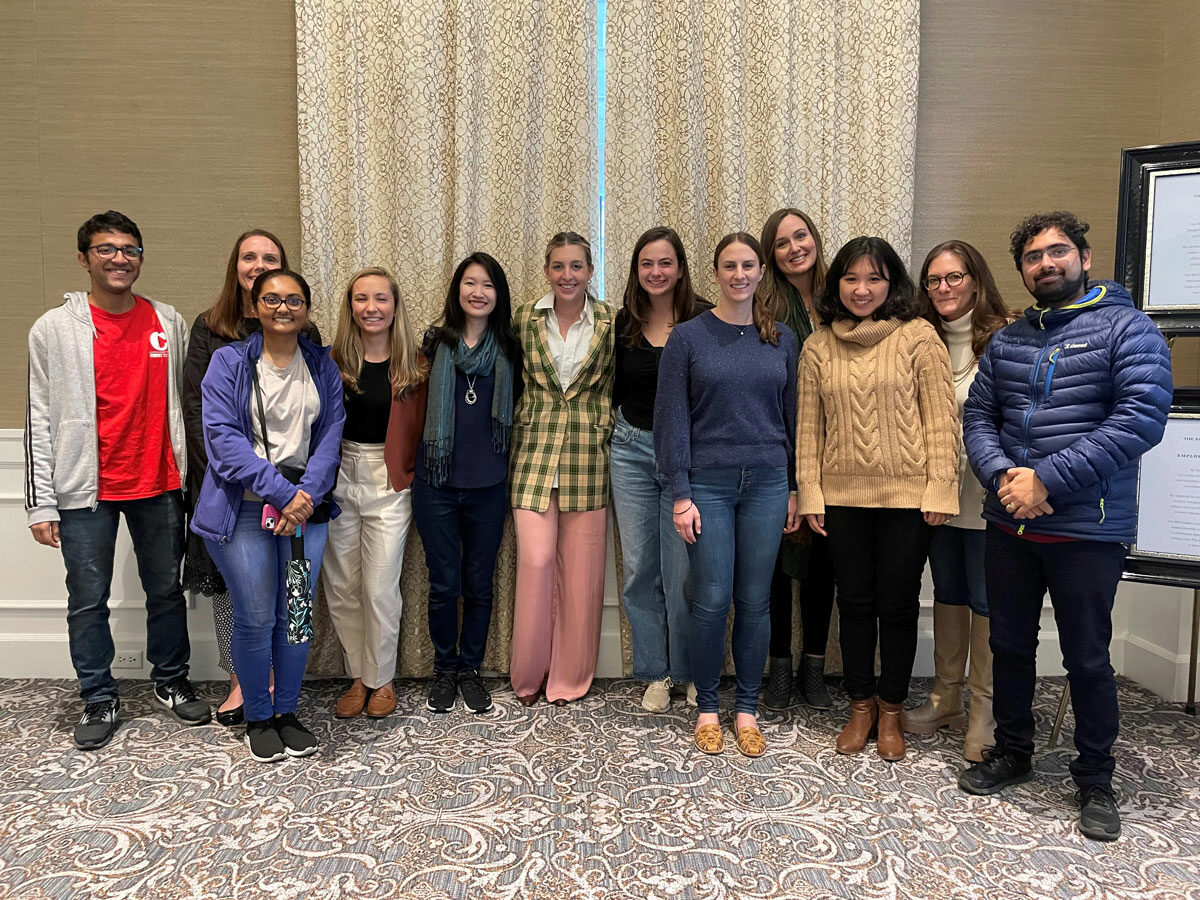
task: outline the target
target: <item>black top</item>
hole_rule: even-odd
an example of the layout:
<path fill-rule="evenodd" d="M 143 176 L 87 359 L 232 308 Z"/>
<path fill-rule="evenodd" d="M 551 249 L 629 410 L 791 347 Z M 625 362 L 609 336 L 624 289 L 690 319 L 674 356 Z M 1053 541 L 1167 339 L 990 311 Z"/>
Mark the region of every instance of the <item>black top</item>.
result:
<path fill-rule="evenodd" d="M 362 393 L 357 393 L 347 388 L 342 392 L 346 416 L 342 439 L 354 442 L 369 444 L 381 444 L 385 442 L 392 399 L 392 392 L 389 372 L 390 360 L 379 362 L 364 361 L 357 384 Z"/>
<path fill-rule="evenodd" d="M 652 345 L 642 334 L 634 347 L 629 348 L 625 334 L 629 319 L 628 309 L 622 307 L 617 314 L 615 322 L 615 372 L 613 398 L 613 406 L 620 411 L 628 423 L 636 428 L 648 431 L 653 431 L 653 413 L 657 391 L 658 372 L 663 348 Z M 713 307 L 706 301 L 697 297 L 695 315 Z"/>
<path fill-rule="evenodd" d="M 495 383 L 494 370 L 473 376 L 470 380 L 474 387 L 477 402 L 468 405 L 465 399 L 469 384 L 467 376 L 455 369 L 456 381 L 454 391 L 455 410 L 453 446 L 448 477 L 442 488 L 468 489 L 492 486 L 504 481 L 507 476 L 508 453 L 498 453 L 494 450 L 492 416 L 491 412 Z M 426 464 L 424 440 L 418 449 L 415 471 L 418 478 L 425 482 L 429 480 Z"/>

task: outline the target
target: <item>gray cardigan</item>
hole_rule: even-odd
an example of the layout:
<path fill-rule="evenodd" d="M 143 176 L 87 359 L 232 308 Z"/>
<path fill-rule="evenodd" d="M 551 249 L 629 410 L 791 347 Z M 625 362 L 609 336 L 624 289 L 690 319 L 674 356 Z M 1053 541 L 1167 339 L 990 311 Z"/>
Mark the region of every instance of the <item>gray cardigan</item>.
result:
<path fill-rule="evenodd" d="M 27 525 L 60 520 L 59 509 L 95 508 L 98 494 L 98 458 L 93 343 L 95 335 L 86 292 L 67 292 L 64 304 L 41 315 L 29 333 L 28 399 L 24 440 Z M 183 317 L 172 307 L 144 297 L 151 303 L 167 336 L 170 373 L 168 384 L 168 411 L 170 440 L 181 479 L 186 479 L 185 438 L 180 395 L 189 334 Z"/>

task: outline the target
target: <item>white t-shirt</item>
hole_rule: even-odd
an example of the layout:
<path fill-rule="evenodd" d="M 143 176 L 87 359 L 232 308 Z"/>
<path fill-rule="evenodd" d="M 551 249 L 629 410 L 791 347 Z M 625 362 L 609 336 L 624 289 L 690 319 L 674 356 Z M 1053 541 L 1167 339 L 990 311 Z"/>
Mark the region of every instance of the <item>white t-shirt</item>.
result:
<path fill-rule="evenodd" d="M 258 376 L 266 418 L 266 435 L 270 445 L 270 455 L 265 451 L 262 439 L 262 426 L 256 393 L 252 388 L 249 401 L 255 454 L 277 465 L 288 465 L 303 469 L 307 465 L 312 427 L 321 409 L 321 399 L 301 352 L 298 347 L 290 362 L 283 368 L 276 367 L 262 355 L 257 364 Z"/>

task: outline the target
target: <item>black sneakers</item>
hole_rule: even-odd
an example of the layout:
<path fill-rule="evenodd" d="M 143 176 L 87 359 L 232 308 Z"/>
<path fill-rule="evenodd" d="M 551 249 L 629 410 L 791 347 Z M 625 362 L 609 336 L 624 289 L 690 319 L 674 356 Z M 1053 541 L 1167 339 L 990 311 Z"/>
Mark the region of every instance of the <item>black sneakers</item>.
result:
<path fill-rule="evenodd" d="M 294 712 L 275 716 L 274 724 L 286 754 L 293 757 L 304 757 L 314 754 L 318 749 L 318 742 L 314 735 L 304 726 L 300 722 Z"/>
<path fill-rule="evenodd" d="M 1088 838 L 1099 841 L 1112 841 L 1117 839 L 1121 832 L 1121 823 L 1115 795 L 1109 788 L 1102 786 L 1094 786 L 1081 789 L 1076 794 L 1076 799 L 1080 804 L 1080 831 Z"/>
<path fill-rule="evenodd" d="M 1022 759 L 1012 754 L 991 752 L 981 763 L 975 763 L 959 774 L 958 785 L 965 792 L 977 795 L 990 795 L 998 792 L 1008 786 L 1028 781 L 1031 777 L 1031 762 L 1027 759 Z"/>
<path fill-rule="evenodd" d="M 154 698 L 183 723 L 192 726 L 205 724 L 211 721 L 211 711 L 207 703 L 198 699 L 195 689 L 186 676 L 182 676 L 164 684 L 156 685 L 154 689 Z"/>
<path fill-rule="evenodd" d="M 87 703 L 80 720 L 74 730 L 74 741 L 78 749 L 86 750 L 97 749 L 108 743 L 120 722 L 119 716 L 120 704 L 118 698 L 105 698 Z"/>
<path fill-rule="evenodd" d="M 474 713 L 478 714 L 490 711 L 493 707 L 492 698 L 477 670 L 467 670 L 459 674 L 458 687 L 466 706 Z"/>
<path fill-rule="evenodd" d="M 430 711 L 441 713 L 450 712 L 453 708 L 458 687 L 456 677 L 448 672 L 435 672 L 433 679 L 431 680 L 429 694 L 426 706 Z M 489 708 L 491 704 L 489 696 L 488 701 Z"/>
<path fill-rule="evenodd" d="M 250 751 L 251 756 L 257 761 L 267 763 L 275 762 L 281 760 L 285 757 L 285 748 L 279 733 L 271 720 L 264 721 L 246 721 L 245 742 Z"/>

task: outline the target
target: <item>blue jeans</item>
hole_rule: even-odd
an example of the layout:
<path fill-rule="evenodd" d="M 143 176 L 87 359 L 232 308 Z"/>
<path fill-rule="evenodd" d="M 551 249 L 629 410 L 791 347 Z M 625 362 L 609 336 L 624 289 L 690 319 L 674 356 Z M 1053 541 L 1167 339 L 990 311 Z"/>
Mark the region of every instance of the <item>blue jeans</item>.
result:
<path fill-rule="evenodd" d="M 652 432 L 632 427 L 618 411 L 611 444 L 610 463 L 613 508 L 620 536 L 623 570 L 622 597 L 631 632 L 634 677 L 648 682 L 669 676 L 678 684 L 692 681 L 689 646 L 691 608 L 687 544 L 673 531 L 673 494 L 656 467 Z"/>
<path fill-rule="evenodd" d="M 934 528 L 929 555 L 929 560 L 934 587 L 934 602 L 955 606 L 968 605 L 973 613 L 985 617 L 989 615 L 986 584 L 985 561 L 986 531 L 982 529 L 966 529 L 947 525 Z"/>
<path fill-rule="evenodd" d="M 244 699 L 244 716 L 247 721 L 266 721 L 276 714 L 295 712 L 309 651 L 309 643 L 289 644 L 287 638 L 286 566 L 291 557 L 291 538 L 274 535 L 261 527 L 263 503 L 243 500 L 232 536 L 225 544 L 206 539 L 210 554 L 225 579 L 232 601 L 234 620 L 231 654 Z M 328 532 L 328 524 L 307 524 L 304 529 L 305 555 L 311 562 L 310 586 L 315 591 Z M 270 674 L 273 667 L 275 678 L 274 701 L 270 692 Z"/>
<path fill-rule="evenodd" d="M 1030 760 L 1034 749 L 1035 720 L 1032 709 L 1036 678 L 1036 651 L 1044 596 L 1049 590 L 1068 679 L 1075 722 L 1074 741 L 1079 756 L 1068 765 L 1078 787 L 1110 786 L 1116 762 L 1111 750 L 1119 731 L 1119 713 L 1115 678 L 1109 653 L 1112 632 L 1111 613 L 1127 550 L 1124 544 L 1082 540 L 1054 543 L 1039 543 L 1011 535 L 989 523 L 986 532 L 986 575 L 992 602 L 990 643 L 993 654 L 993 706 L 996 723 L 996 750 Z"/>
<path fill-rule="evenodd" d="M 416 477 L 413 484 L 413 517 L 424 547 L 429 576 L 428 623 L 434 650 L 434 671 L 452 673 L 481 668 L 486 646 L 493 604 L 493 578 L 507 510 L 507 481 L 490 486 L 468 489 L 435 487 Z M 460 629 L 458 600 L 461 595 L 463 603 Z"/>
<path fill-rule="evenodd" d="M 95 509 L 60 509 L 60 542 L 65 565 L 68 596 L 67 624 L 71 659 L 80 682 L 80 692 L 85 703 L 118 696 L 117 685 L 110 670 L 115 651 L 109 623 L 109 601 L 119 518 L 123 513 L 131 536 L 141 583 L 146 594 L 147 658 L 152 664 L 151 678 L 159 685 L 187 675 L 190 655 L 185 600 L 179 579 L 185 541 L 183 504 L 179 490 L 141 499 L 122 501 L 99 501 Z"/>
<path fill-rule="evenodd" d="M 737 468 L 691 469 L 692 499 L 701 516 L 701 533 L 694 544 L 688 545 L 693 591 L 690 647 L 698 709 L 702 713 L 718 712 L 717 691 L 724 658 L 726 626 L 731 600 L 735 610 L 732 645 L 737 687 L 735 710 L 755 715 L 770 636 L 769 599 L 772 573 L 787 514 L 788 488 L 786 468 Z"/>

